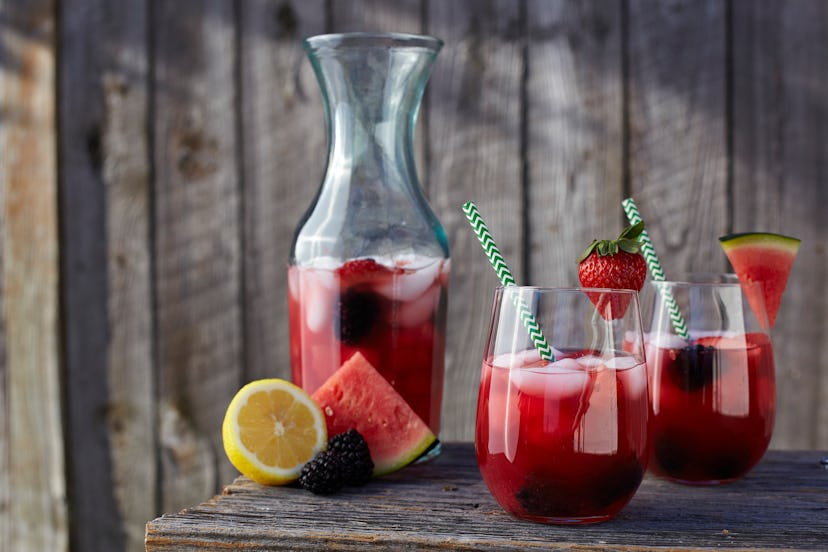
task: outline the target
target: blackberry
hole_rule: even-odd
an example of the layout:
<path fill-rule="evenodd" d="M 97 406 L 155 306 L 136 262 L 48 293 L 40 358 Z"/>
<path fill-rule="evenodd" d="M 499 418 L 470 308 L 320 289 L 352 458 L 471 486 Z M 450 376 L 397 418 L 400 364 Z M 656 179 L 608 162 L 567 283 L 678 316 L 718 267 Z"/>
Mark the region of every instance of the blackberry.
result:
<path fill-rule="evenodd" d="M 676 360 L 670 367 L 670 376 L 674 383 L 686 391 L 692 391 L 700 389 L 712 381 L 714 374 L 716 351 L 715 347 L 696 344 L 681 349 Z"/>
<path fill-rule="evenodd" d="M 298 482 L 301 488 L 308 490 L 315 494 L 331 494 L 341 489 L 345 484 L 345 474 L 343 468 L 343 463 L 338 454 L 328 451 L 323 451 L 318 454 L 302 468 Z"/>
<path fill-rule="evenodd" d="M 378 315 L 380 304 L 376 294 L 366 291 L 359 291 L 352 288 L 341 294 L 339 302 L 339 308 L 334 320 L 334 329 L 341 342 L 347 345 L 354 345 L 367 335 L 373 326 Z"/>
<path fill-rule="evenodd" d="M 530 516 L 547 517 L 566 517 L 574 515 L 581 506 L 580 502 L 582 498 L 579 493 L 570 493 L 565 490 L 565 484 L 559 481 L 543 481 L 530 475 L 524 486 L 518 490 L 515 496 L 526 514 Z"/>
<path fill-rule="evenodd" d="M 361 486 L 368 482 L 372 477 L 374 466 L 367 443 L 359 432 L 355 429 L 350 429 L 349 431 L 339 434 L 331 438 L 328 443 L 328 451 L 337 455 L 341 461 L 346 485 Z"/>
<path fill-rule="evenodd" d="M 673 474 L 681 474 L 689 468 L 687 467 L 695 462 L 691 452 L 684 441 L 678 438 L 659 435 L 654 439 L 654 453 L 656 462 L 663 471 Z"/>

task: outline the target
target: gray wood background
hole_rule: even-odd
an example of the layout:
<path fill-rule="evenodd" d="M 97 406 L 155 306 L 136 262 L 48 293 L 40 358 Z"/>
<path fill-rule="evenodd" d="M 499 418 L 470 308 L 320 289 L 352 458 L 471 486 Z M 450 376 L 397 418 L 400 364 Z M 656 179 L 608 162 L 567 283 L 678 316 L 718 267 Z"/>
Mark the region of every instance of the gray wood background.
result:
<path fill-rule="evenodd" d="M 0 550 L 142 551 L 145 521 L 205 499 L 236 475 L 222 453 L 219 427 L 226 405 L 244 381 L 288 374 L 285 268 L 292 231 L 315 192 L 324 166 L 325 132 L 319 90 L 299 44 L 303 37 L 324 32 L 366 30 L 425 32 L 444 39 L 419 120 L 417 153 L 422 183 L 449 236 L 453 253 L 443 439 L 471 439 L 480 359 L 492 287 L 497 283 L 459 208 L 465 200 L 476 201 L 520 282 L 551 285 L 576 283 L 575 257 L 593 237 L 615 235 L 623 225 L 622 198 L 635 196 L 668 273 L 727 269 L 715 238 L 730 231 L 769 230 L 797 236 L 804 240 L 774 332 L 779 386 L 774 448 L 828 448 L 828 223 L 828 3 L 823 0 L 518 0 L 0 0 L 0 473 Z"/>

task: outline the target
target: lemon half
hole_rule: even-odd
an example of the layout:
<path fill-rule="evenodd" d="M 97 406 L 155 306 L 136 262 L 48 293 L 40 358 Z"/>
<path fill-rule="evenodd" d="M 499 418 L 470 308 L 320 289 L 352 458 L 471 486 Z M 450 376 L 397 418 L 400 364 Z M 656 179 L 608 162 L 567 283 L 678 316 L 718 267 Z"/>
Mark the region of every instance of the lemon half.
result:
<path fill-rule="evenodd" d="M 303 465 L 326 446 L 327 434 L 325 418 L 319 407 L 305 391 L 290 382 L 280 379 L 264 379 L 251 382 L 240 389 L 232 400 L 226 412 L 222 427 L 224 449 L 230 461 L 242 474 L 259 483 L 267 485 L 282 485 L 297 480 Z"/>

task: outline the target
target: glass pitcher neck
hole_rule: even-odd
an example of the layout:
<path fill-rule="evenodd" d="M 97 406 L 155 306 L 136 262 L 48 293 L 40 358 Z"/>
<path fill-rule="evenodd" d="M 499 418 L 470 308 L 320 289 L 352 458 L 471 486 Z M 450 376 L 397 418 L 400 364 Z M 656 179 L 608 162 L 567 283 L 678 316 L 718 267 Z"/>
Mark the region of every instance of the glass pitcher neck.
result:
<path fill-rule="evenodd" d="M 390 258 L 415 255 L 431 258 L 448 258 L 448 244 L 445 232 L 422 194 L 416 172 L 413 150 L 414 127 L 423 93 L 434 60 L 442 44 L 438 39 L 415 35 L 355 33 L 307 38 L 304 45 L 321 87 L 328 133 L 327 165 L 319 192 L 297 229 L 291 254 L 291 263 L 304 265 L 328 258 L 343 260 L 365 256 Z"/>
<path fill-rule="evenodd" d="M 432 37 L 398 34 L 348 33 L 310 37 L 304 44 L 321 87 L 328 133 L 328 178 L 357 178 L 364 184 L 376 181 L 380 174 L 383 185 L 419 187 L 413 156 L 413 136 L 420 104 L 433 62 L 442 45 L 441 41 Z"/>

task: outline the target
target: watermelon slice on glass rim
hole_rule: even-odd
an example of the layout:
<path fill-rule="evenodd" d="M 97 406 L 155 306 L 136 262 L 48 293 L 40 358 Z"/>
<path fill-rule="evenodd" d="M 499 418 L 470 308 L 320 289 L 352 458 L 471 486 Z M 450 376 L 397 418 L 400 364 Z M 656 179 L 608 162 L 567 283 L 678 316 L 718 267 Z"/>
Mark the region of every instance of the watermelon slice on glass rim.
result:
<path fill-rule="evenodd" d="M 764 232 L 730 234 L 719 238 L 720 244 L 741 283 L 760 282 L 770 328 L 774 326 L 783 293 L 785 289 L 790 271 L 799 248 L 801 240 L 792 237 Z M 747 299 L 754 312 L 758 312 L 759 297 L 746 289 Z M 762 321 L 761 316 L 756 317 Z"/>

